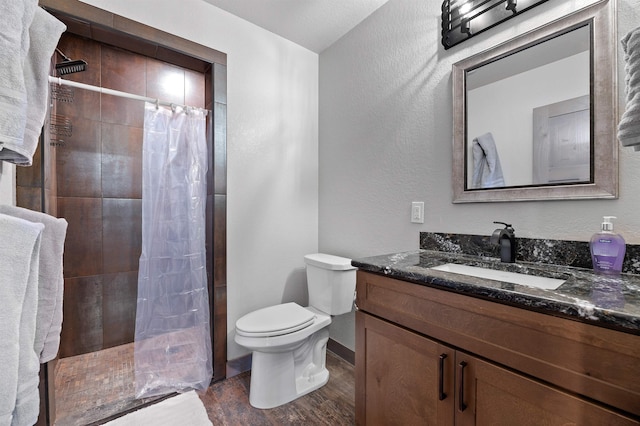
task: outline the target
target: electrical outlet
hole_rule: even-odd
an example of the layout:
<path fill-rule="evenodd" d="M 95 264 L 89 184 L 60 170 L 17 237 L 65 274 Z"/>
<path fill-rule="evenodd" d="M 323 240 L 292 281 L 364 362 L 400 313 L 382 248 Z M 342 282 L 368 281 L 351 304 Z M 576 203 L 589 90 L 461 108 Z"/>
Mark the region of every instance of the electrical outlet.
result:
<path fill-rule="evenodd" d="M 411 207 L 411 222 L 414 223 L 424 223 L 424 202 L 412 202 Z"/>

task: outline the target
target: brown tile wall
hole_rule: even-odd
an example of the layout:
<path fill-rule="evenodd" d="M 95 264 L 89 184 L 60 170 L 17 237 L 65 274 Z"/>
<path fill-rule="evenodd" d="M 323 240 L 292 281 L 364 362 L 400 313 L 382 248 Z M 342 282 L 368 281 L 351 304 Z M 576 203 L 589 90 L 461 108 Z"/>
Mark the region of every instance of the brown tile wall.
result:
<path fill-rule="evenodd" d="M 42 179 L 42 168 L 41 163 L 42 151 L 39 145 L 33 156 L 33 162 L 31 167 L 16 167 L 16 205 L 22 207 L 37 211 L 43 211 L 42 200 L 42 190 L 43 186 Z"/>
<path fill-rule="evenodd" d="M 141 225 L 143 106 L 141 102 L 74 88 L 74 102 L 55 102 L 56 113 L 71 120 L 73 128 L 71 137 L 55 149 L 55 164 L 57 184 L 57 216 L 66 218 L 69 223 L 64 258 L 65 285 L 64 316 L 60 353 L 63 358 L 132 342 L 134 338 L 138 263 L 141 250 Z M 64 76 L 75 81 L 194 106 L 205 107 L 205 74 L 189 70 L 66 33 L 59 43 L 60 50 L 73 59 L 82 58 L 88 62 L 88 71 Z"/>
<path fill-rule="evenodd" d="M 226 375 L 226 362 L 227 294 L 226 243 L 227 167 L 226 157 L 227 135 L 227 89 L 226 85 L 227 77 L 227 66 L 216 63 L 205 82 L 206 106 L 212 113 L 209 129 L 213 137 L 208 139 L 213 146 L 209 145 L 209 150 L 212 154 L 208 174 L 208 214 L 213 215 L 212 219 L 207 221 L 211 228 L 207 230 L 207 239 L 212 255 L 208 257 L 212 264 L 207 266 L 209 274 L 209 289 L 213 302 L 211 313 L 214 381 L 224 379 Z"/>

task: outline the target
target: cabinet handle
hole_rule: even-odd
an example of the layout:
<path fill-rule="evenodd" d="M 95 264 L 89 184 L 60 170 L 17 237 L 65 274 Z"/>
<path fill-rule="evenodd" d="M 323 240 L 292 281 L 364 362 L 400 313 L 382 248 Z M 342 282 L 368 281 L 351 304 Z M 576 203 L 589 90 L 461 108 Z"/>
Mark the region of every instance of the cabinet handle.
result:
<path fill-rule="evenodd" d="M 440 401 L 444 400 L 447 396 L 447 395 L 444 391 L 444 364 L 446 357 L 447 359 L 447 354 L 444 353 L 439 356 L 439 399 Z"/>
<path fill-rule="evenodd" d="M 467 365 L 467 363 L 463 361 L 459 363 L 459 404 L 458 408 L 460 412 L 463 412 L 467 407 L 467 406 L 464 402 L 464 370 Z"/>

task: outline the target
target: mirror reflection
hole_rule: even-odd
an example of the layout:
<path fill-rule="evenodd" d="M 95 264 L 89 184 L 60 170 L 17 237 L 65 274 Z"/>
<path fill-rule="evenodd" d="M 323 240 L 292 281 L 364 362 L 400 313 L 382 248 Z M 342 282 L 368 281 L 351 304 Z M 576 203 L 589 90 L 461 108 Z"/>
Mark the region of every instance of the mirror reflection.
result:
<path fill-rule="evenodd" d="M 466 71 L 466 190 L 566 183 L 592 182 L 591 163 L 592 154 L 590 108 L 590 25 L 586 23 L 582 26 L 520 51 Z"/>

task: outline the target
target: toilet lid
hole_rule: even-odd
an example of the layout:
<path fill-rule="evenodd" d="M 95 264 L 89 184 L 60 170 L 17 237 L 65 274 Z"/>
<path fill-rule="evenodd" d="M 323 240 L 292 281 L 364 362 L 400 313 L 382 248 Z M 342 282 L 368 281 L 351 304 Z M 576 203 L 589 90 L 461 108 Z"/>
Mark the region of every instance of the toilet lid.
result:
<path fill-rule="evenodd" d="M 305 328 L 312 324 L 315 318 L 315 314 L 295 303 L 285 303 L 260 309 L 245 315 L 236 322 L 236 331 L 239 335 L 262 337 L 284 335 Z"/>

